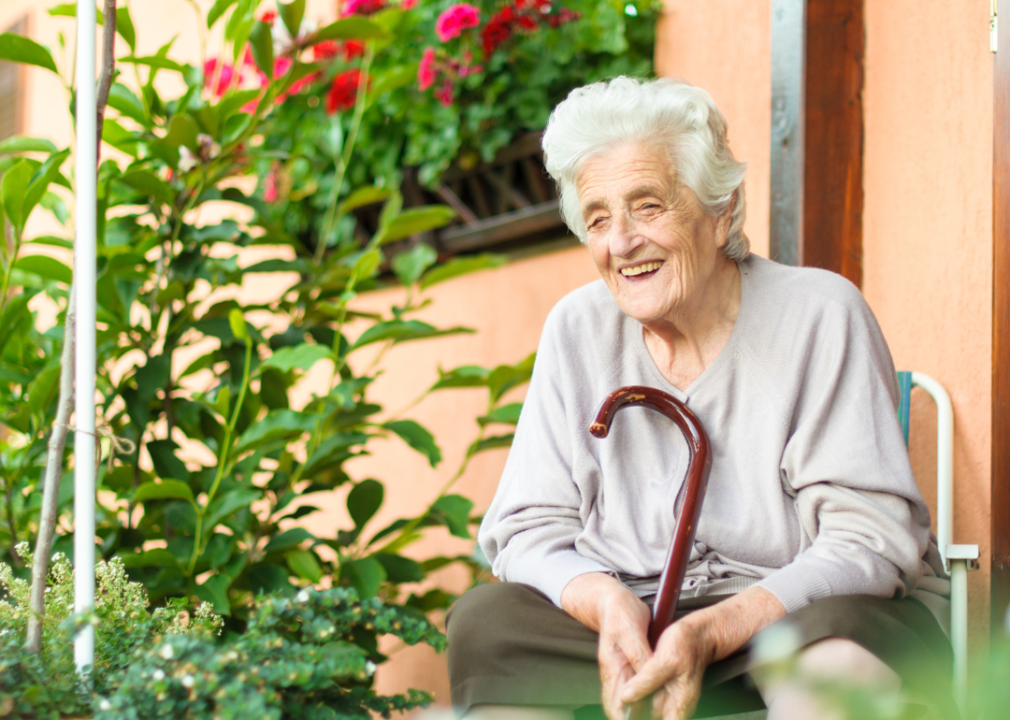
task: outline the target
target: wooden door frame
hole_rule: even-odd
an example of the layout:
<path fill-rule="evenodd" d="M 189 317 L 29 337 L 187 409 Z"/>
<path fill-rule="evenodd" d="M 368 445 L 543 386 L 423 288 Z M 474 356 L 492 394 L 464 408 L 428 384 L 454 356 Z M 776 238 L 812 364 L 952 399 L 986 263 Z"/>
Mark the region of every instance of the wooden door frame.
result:
<path fill-rule="evenodd" d="M 991 630 L 994 635 L 1002 631 L 1010 601 L 1010 0 L 998 0 L 997 17 L 1004 18 L 997 26 L 997 52 L 994 56 L 994 74 L 993 213 L 993 279 L 991 475 Z"/>
<path fill-rule="evenodd" d="M 862 100 L 865 38 L 864 0 L 772 0 L 772 103 L 770 221 L 770 257 L 785 264 L 821 267 L 843 275 L 858 287 L 862 284 L 863 126 Z"/>

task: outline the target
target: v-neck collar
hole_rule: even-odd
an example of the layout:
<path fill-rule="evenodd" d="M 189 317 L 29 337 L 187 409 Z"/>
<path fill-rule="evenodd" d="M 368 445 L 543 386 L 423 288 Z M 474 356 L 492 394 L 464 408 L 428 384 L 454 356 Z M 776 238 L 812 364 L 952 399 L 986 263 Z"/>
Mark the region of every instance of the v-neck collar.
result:
<path fill-rule="evenodd" d="M 741 287 L 740 307 L 729 338 L 716 357 L 690 385 L 683 390 L 675 386 L 663 375 L 649 351 L 644 338 L 644 327 L 631 317 L 625 316 L 625 322 L 633 324 L 632 333 L 635 339 L 633 347 L 645 366 L 657 382 L 659 387 L 685 403 L 705 384 L 710 376 L 718 375 L 721 367 L 730 361 L 735 353 L 735 348 L 743 331 L 742 328 L 749 319 L 750 274 L 753 270 L 748 256 L 745 260 L 736 262 L 740 275 Z"/>

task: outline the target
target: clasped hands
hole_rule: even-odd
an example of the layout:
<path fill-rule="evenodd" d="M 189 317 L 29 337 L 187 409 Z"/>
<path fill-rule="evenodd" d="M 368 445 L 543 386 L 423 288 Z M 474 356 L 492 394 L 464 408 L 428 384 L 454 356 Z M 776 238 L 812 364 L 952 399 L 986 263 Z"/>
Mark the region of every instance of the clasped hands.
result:
<path fill-rule="evenodd" d="M 598 659 L 600 668 L 604 711 L 610 720 L 625 720 L 626 707 L 637 701 L 651 697 L 651 717 L 663 720 L 686 720 L 692 715 L 701 695 L 702 679 L 708 665 L 729 655 L 741 647 L 759 630 L 786 614 L 785 609 L 775 596 L 760 587 L 753 587 L 727 600 L 684 617 L 666 628 L 654 652 L 649 646 L 647 635 L 651 611 L 633 592 L 612 576 L 602 573 L 587 573 L 576 577 L 566 585 L 561 598 L 562 608 L 585 625 L 599 633 Z"/>

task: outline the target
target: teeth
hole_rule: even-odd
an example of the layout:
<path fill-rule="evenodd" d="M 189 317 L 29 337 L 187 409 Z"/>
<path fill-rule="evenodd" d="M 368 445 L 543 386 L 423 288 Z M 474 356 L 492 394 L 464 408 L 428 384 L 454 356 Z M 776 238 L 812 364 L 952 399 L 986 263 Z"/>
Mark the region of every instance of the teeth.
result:
<path fill-rule="evenodd" d="M 629 268 L 623 268 L 620 270 L 621 274 L 627 277 L 634 276 L 644 273 L 656 270 L 661 266 L 661 262 L 656 261 Z"/>

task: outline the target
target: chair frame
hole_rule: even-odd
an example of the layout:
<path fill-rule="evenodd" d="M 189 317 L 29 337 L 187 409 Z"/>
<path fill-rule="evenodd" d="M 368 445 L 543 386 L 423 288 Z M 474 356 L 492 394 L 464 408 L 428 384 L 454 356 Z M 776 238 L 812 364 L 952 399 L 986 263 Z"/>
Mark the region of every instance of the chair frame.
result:
<path fill-rule="evenodd" d="M 938 381 L 923 373 L 903 371 L 897 373 L 900 391 L 899 418 L 907 447 L 908 441 L 910 396 L 912 387 L 920 387 L 931 396 L 937 407 L 937 545 L 951 582 L 951 603 L 950 636 L 954 658 L 952 685 L 954 697 L 962 716 L 966 718 L 968 666 L 968 602 L 967 571 L 978 569 L 979 548 L 978 544 L 953 544 L 953 457 L 954 421 L 950 396 Z"/>

